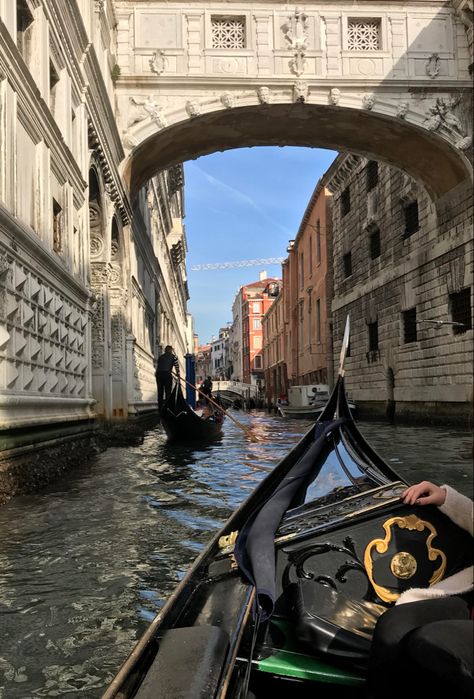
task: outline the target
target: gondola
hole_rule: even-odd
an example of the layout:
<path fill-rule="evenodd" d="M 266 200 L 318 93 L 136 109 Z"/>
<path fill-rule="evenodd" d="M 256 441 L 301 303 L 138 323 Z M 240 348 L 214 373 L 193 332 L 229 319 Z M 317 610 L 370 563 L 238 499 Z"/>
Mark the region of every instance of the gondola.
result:
<path fill-rule="evenodd" d="M 470 536 L 434 507 L 417 508 L 403 504 L 399 496 L 407 484 L 368 444 L 359 431 L 349 408 L 341 374 L 320 418 L 230 518 L 197 559 L 144 634 L 104 694 L 102 699 L 246 699 L 267 699 L 274 692 L 294 699 L 318 696 L 324 699 L 366 697 L 365 675 L 372 634 L 377 618 L 409 587 L 428 586 L 464 567 L 471 544 Z"/>
<path fill-rule="evenodd" d="M 178 442 L 191 442 L 212 440 L 220 436 L 225 413 L 216 409 L 202 415 L 202 411 L 195 411 L 189 406 L 184 397 L 179 383 L 176 383 L 169 397 L 165 402 L 160 413 L 160 421 L 169 441 Z"/>

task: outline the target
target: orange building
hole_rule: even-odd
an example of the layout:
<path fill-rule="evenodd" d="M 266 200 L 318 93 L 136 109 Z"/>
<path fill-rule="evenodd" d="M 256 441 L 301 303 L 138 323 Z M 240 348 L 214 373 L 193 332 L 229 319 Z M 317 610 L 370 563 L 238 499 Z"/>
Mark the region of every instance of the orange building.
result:
<path fill-rule="evenodd" d="M 281 281 L 277 278 L 268 278 L 262 273 L 259 281 L 242 286 L 239 291 L 241 312 L 241 333 L 242 379 L 243 383 L 262 384 L 264 377 L 264 371 L 262 351 L 263 347 L 262 319 L 277 296 Z"/>
<path fill-rule="evenodd" d="M 308 204 L 295 239 L 289 242 L 288 257 L 282 267 L 283 284 L 281 297 L 268 313 L 264 321 L 264 345 L 266 397 L 271 404 L 291 385 L 326 383 L 333 384 L 332 338 L 330 325 L 332 296 L 331 195 L 325 184 L 332 171 L 332 167 L 319 181 Z"/>

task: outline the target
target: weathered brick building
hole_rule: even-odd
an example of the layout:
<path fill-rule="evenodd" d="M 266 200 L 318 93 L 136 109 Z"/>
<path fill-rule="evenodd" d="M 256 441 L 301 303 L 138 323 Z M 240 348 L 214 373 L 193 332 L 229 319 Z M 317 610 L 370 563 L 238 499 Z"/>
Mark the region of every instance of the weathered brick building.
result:
<path fill-rule="evenodd" d="M 338 357 L 347 313 L 351 318 L 350 354 L 346 364 L 346 381 L 348 390 L 364 411 L 433 417 L 468 417 L 472 403 L 472 278 L 473 266 L 471 218 L 468 211 L 472 203 L 466 192 L 453 199 L 444 210 L 437 210 L 423 187 L 397 169 L 352 155 L 342 155 L 336 160 L 334 173 L 327 185 L 333 194 L 334 298 L 332 302 L 335 363 Z"/>

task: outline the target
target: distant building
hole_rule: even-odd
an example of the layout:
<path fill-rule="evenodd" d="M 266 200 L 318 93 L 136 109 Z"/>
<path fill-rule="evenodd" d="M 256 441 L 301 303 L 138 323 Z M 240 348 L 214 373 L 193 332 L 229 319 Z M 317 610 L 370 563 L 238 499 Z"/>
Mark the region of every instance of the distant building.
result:
<path fill-rule="evenodd" d="M 204 345 L 199 345 L 198 350 L 196 356 L 196 365 L 195 369 L 196 377 L 196 383 L 200 383 L 207 377 L 212 375 L 211 348 L 211 344 L 206 344 Z"/>
<path fill-rule="evenodd" d="M 235 313 L 232 334 L 232 358 L 234 369 L 233 377 L 246 383 L 257 385 L 262 385 L 264 380 L 263 351 L 262 318 L 278 295 L 281 282 L 279 278 L 267 278 L 266 273 L 262 272 L 258 281 L 242 286 L 237 294 L 233 307 Z M 241 333 L 239 338 L 238 331 L 241 327 Z M 236 367 L 242 372 L 237 374 Z"/>
<path fill-rule="evenodd" d="M 211 358 L 212 378 L 217 379 L 224 380 L 229 378 L 230 374 L 229 353 L 229 327 L 219 328 L 219 337 L 211 342 Z"/>
<path fill-rule="evenodd" d="M 263 319 L 264 358 L 266 397 L 269 402 L 275 404 L 278 397 L 287 391 L 289 385 L 332 383 L 332 345 L 330 316 L 332 294 L 331 195 L 325 184 L 331 170 L 318 182 L 303 217 L 295 240 L 290 241 L 288 248 L 288 258 L 282 266 L 282 291 Z"/>

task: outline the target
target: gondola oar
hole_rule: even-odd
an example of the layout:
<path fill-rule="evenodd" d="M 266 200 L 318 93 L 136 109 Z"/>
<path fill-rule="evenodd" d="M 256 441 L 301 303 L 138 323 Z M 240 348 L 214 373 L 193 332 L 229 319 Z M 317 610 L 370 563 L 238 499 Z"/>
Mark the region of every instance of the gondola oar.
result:
<path fill-rule="evenodd" d="M 235 418 L 229 414 L 226 410 L 210 397 L 201 392 L 196 386 L 185 379 L 176 373 L 172 372 L 173 376 L 174 376 L 188 385 L 195 390 L 202 396 L 212 404 L 241 429 L 244 431 L 251 441 L 256 442 L 260 441 L 251 431 L 251 430 L 241 423 Z"/>

